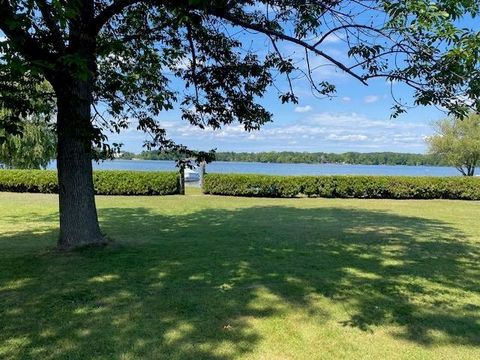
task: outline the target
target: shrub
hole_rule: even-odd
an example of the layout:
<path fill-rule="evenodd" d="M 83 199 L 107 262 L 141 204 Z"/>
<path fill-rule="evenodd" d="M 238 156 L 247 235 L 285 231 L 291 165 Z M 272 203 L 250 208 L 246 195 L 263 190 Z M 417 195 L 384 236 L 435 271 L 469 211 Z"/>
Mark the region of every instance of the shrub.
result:
<path fill-rule="evenodd" d="M 131 171 L 95 171 L 93 176 L 95 192 L 98 195 L 167 195 L 179 193 L 179 186 L 178 177 L 175 172 L 153 172 Z M 0 191 L 19 192 L 50 193 L 58 193 L 57 171 L 37 170 L 0 170 Z"/>
<path fill-rule="evenodd" d="M 204 193 L 208 194 L 242 196 L 283 197 L 307 196 L 312 197 L 363 198 L 416 199 L 451 199 L 480 200 L 480 179 L 469 177 L 418 177 L 396 176 L 278 176 L 231 174 L 209 174 L 205 176 Z"/>
<path fill-rule="evenodd" d="M 209 174 L 205 176 L 204 193 L 210 194 L 244 196 L 279 197 L 293 197 L 302 192 L 302 182 L 300 177 L 292 176 L 276 176 L 254 175 L 218 174 Z"/>
<path fill-rule="evenodd" d="M 178 174 L 174 172 L 154 172 L 132 171 L 95 171 L 93 176 L 94 180 L 94 185 L 96 194 L 109 195 L 170 195 L 179 193 L 179 187 Z"/>
<path fill-rule="evenodd" d="M 22 192 L 45 193 L 58 193 L 58 186 L 57 175 L 55 171 L 37 170 L 0 170 L 0 191 L 9 192 Z"/>

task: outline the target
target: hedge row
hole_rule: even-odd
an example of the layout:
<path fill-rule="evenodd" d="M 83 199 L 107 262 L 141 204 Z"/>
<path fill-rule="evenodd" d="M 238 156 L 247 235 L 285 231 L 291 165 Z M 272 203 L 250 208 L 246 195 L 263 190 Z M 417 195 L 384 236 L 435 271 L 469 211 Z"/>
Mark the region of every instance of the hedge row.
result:
<path fill-rule="evenodd" d="M 418 177 L 396 176 L 274 176 L 231 174 L 209 174 L 205 176 L 204 193 L 209 194 L 239 196 L 280 197 L 292 197 L 301 196 L 339 198 L 378 198 L 401 199 L 451 199 L 480 200 L 480 178 L 464 177 Z"/>
<path fill-rule="evenodd" d="M 94 180 L 95 193 L 98 195 L 167 195 L 179 193 L 179 184 L 177 172 L 154 172 L 132 171 L 95 171 L 93 176 Z M 58 184 L 56 171 L 39 170 L 0 170 L 0 191 L 15 192 L 54 193 L 58 193 Z"/>

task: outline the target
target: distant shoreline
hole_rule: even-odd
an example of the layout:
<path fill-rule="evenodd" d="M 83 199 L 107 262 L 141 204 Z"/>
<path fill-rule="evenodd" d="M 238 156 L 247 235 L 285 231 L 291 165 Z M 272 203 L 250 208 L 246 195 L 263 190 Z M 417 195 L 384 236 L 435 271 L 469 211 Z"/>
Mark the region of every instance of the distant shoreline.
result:
<path fill-rule="evenodd" d="M 437 167 L 451 167 L 443 164 L 388 164 L 373 164 L 351 163 L 339 163 L 325 162 L 319 163 L 293 162 L 281 162 L 259 161 L 237 160 L 215 160 L 212 162 L 221 163 L 219 162 L 232 163 L 247 163 L 270 164 L 281 164 L 312 165 L 344 165 L 349 166 L 353 165 L 366 166 L 414 166 Z M 151 159 L 133 158 L 131 159 L 119 158 L 108 160 L 103 161 L 175 161 L 175 159 Z"/>
<path fill-rule="evenodd" d="M 378 165 L 360 164 L 332 164 L 324 163 L 320 164 L 302 163 L 283 163 L 223 161 L 215 161 L 207 165 L 207 172 L 212 173 L 241 173 L 271 175 L 297 175 L 301 176 L 306 175 L 361 175 L 430 176 L 459 176 L 460 174 L 454 167 L 442 166 L 416 165 L 417 166 L 405 165 L 394 165 L 382 164 Z M 146 160 L 142 159 L 138 160 L 119 159 L 112 161 L 93 162 L 93 168 L 97 170 L 120 170 L 143 171 L 177 171 L 176 164 L 174 160 Z M 56 169 L 56 162 L 54 161 L 48 165 L 49 169 Z M 477 173 L 480 173 L 480 169 L 477 169 Z"/>
<path fill-rule="evenodd" d="M 441 157 L 429 154 L 410 153 L 380 152 L 361 153 L 357 152 L 333 153 L 317 152 L 313 153 L 307 152 L 285 152 L 215 152 L 216 161 L 233 162 L 293 164 L 333 164 L 356 165 L 393 165 L 416 166 L 450 166 Z M 184 157 L 183 153 L 148 151 L 144 151 L 139 154 L 128 152 L 122 153 L 119 159 L 128 160 L 176 160 Z"/>

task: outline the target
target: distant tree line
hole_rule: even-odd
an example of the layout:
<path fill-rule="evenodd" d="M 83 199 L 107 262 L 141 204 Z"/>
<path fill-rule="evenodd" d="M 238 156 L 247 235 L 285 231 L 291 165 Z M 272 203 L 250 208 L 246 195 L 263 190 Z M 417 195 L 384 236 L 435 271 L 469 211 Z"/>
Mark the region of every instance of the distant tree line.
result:
<path fill-rule="evenodd" d="M 301 163 L 316 164 L 323 163 L 346 164 L 381 165 L 408 165 L 413 166 L 422 165 L 437 166 L 448 165 L 446 161 L 440 156 L 433 154 L 398 153 L 392 152 L 375 152 L 369 153 L 349 152 L 338 154 L 336 153 L 312 152 L 260 152 L 256 153 L 250 152 L 217 152 L 215 157 L 217 161 L 255 162 L 270 163 Z M 144 151 L 139 154 L 127 152 L 123 153 L 121 157 L 123 159 L 162 160 L 176 160 L 182 158 L 182 154 L 178 153 L 151 151 Z"/>

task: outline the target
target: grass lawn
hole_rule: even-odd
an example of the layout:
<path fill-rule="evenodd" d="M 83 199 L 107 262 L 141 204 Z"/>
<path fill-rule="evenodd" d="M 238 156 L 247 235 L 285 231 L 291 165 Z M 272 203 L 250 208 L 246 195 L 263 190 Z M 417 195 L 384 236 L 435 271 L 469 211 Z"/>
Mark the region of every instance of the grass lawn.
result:
<path fill-rule="evenodd" d="M 480 203 L 455 201 L 410 201 L 319 199 L 260 199 L 202 196 L 197 193 L 186 196 L 150 197 L 97 197 L 102 229 L 115 241 L 105 249 L 87 249 L 62 255 L 54 250 L 57 234 L 57 197 L 50 195 L 0 193 L 0 359 L 386 359 L 480 359 Z"/>

